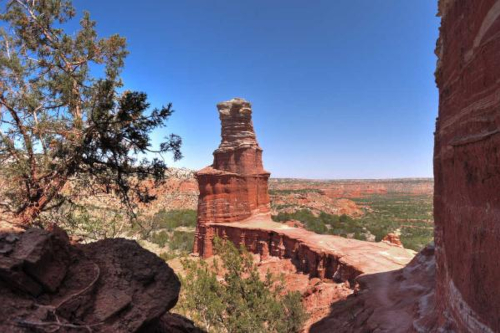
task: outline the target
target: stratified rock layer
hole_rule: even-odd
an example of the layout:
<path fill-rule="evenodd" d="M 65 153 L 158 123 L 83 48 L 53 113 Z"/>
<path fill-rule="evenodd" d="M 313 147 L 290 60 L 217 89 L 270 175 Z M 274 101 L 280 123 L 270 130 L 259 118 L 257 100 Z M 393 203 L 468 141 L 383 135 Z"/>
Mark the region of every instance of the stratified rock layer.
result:
<path fill-rule="evenodd" d="M 210 230 L 205 226 L 210 223 L 225 223 L 243 220 L 257 214 L 270 214 L 270 201 L 268 193 L 268 181 L 270 173 L 263 169 L 262 158 L 262 150 L 257 143 L 251 116 L 252 112 L 250 103 L 240 98 L 217 104 L 222 127 L 221 135 L 222 139 L 220 146 L 214 153 L 214 161 L 212 165 L 196 173 L 200 191 L 198 207 L 198 220 L 194 252 L 207 257 L 212 255 Z"/>
<path fill-rule="evenodd" d="M 440 2 L 440 13 L 442 17 L 441 35 L 437 50 L 439 61 L 436 78 L 440 94 L 439 114 L 435 139 L 435 231 L 437 274 L 436 296 L 442 321 L 448 319 L 456 323 L 459 331 L 468 332 L 500 332 L 500 268 L 498 255 L 500 250 L 500 49 L 500 0 L 448 0 Z"/>
<path fill-rule="evenodd" d="M 405 267 L 401 269 L 371 274 L 360 275 L 356 280 L 359 285 L 359 289 L 346 299 L 332 304 L 329 315 L 316 323 L 310 329 L 310 333 L 356 333 L 379 332 L 397 333 L 418 332 L 424 333 L 431 332 L 438 332 L 435 326 L 436 314 L 434 295 L 435 275 L 434 247 L 431 245 L 422 251 Z M 453 327 L 442 327 L 442 332 L 456 332 Z"/>
<path fill-rule="evenodd" d="M 262 151 L 257 142 L 251 118 L 252 111 L 249 102 L 239 98 L 218 104 L 222 128 L 222 142 L 214 154 L 214 164 L 196 173 L 200 189 L 197 229 L 195 239 L 194 252 L 206 258 L 213 255 L 213 240 L 216 236 L 229 240 L 239 246 L 244 246 L 251 252 L 260 254 L 263 261 L 269 256 L 292 259 L 299 270 L 312 276 L 342 282 L 347 281 L 354 282 L 355 277 L 364 273 L 374 273 L 385 270 L 398 269 L 410 261 L 414 254 L 410 251 L 381 243 L 364 242 L 333 236 L 319 235 L 309 231 L 274 222 L 270 218 L 270 210 L 268 190 L 268 179 L 270 174 L 264 170 L 262 163 Z"/>
<path fill-rule="evenodd" d="M 318 234 L 301 228 L 292 227 L 285 224 L 273 222 L 261 216 L 256 216 L 244 221 L 225 224 L 221 223 L 206 225 L 212 237 L 216 236 L 230 241 L 238 246 L 243 246 L 251 252 L 258 254 L 265 260 L 268 256 L 291 259 L 299 271 L 308 274 L 311 278 L 315 277 L 340 282 L 349 282 L 353 286 L 357 276 L 370 273 L 376 273 L 398 269 L 410 262 L 414 255 L 413 251 L 380 242 L 376 243 L 344 238 L 339 236 Z"/>

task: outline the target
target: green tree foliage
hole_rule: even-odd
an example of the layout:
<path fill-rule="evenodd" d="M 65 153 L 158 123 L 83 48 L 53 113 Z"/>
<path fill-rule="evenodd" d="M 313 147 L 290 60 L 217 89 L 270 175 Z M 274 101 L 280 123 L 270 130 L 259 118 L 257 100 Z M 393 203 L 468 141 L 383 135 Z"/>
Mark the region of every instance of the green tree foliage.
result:
<path fill-rule="evenodd" d="M 166 232 L 164 230 L 154 234 L 150 237 L 150 241 L 162 247 L 168 246 L 170 251 L 177 254 L 177 256 L 187 255 L 192 251 L 194 243 L 194 232 L 188 232 L 175 230 L 172 232 Z"/>
<path fill-rule="evenodd" d="M 65 32 L 64 27 L 76 14 L 70 0 L 7 0 L 1 9 L 0 48 L 0 166 L 2 171 L 10 180 L 7 192 L 10 198 L 9 208 L 25 223 L 31 223 L 42 212 L 60 204 L 64 199 L 60 192 L 70 177 L 83 174 L 91 176 L 93 183 L 99 189 L 117 191 L 125 203 L 130 206 L 129 194 L 133 193 L 138 199 L 145 201 L 151 199 L 146 188 L 141 187 L 139 180 L 149 177 L 161 182 L 166 166 L 161 158 L 139 160 L 139 156 L 172 152 L 177 160 L 180 156 L 181 139 L 172 133 L 156 150 L 151 146 L 150 135 L 151 131 L 164 125 L 173 111 L 170 104 L 159 109 L 150 110 L 145 93 L 125 90 L 120 76 L 127 53 L 125 39 L 117 35 L 106 38 L 98 38 L 95 28 L 96 24 L 87 12 L 83 14 L 78 31 Z"/>
<path fill-rule="evenodd" d="M 271 217 L 278 222 L 285 222 L 291 220 L 297 220 L 303 223 L 307 230 L 320 234 L 329 234 L 342 236 L 346 237 L 352 234 L 353 238 L 362 240 L 366 239 L 365 234 L 367 229 L 364 226 L 360 221 L 352 218 L 345 214 L 340 215 L 334 215 L 323 212 L 320 212 L 317 216 L 308 209 L 302 209 L 291 213 L 279 213 L 278 215 Z"/>
<path fill-rule="evenodd" d="M 269 273 L 264 280 L 259 277 L 259 273 L 251 255 L 243 248 L 239 250 L 231 243 L 215 239 L 215 248 L 222 262 L 214 261 L 214 267 L 210 267 L 208 263 L 204 261 L 183 260 L 183 264 L 186 274 L 182 279 L 181 312 L 190 317 L 201 327 L 210 332 L 280 332 L 299 332 L 308 316 L 301 303 L 301 295 L 297 292 L 284 292 L 282 279 L 278 279 Z M 222 282 L 218 280 L 217 272 L 225 272 Z"/>
<path fill-rule="evenodd" d="M 152 224 L 154 229 L 167 229 L 168 231 L 172 231 L 179 227 L 189 227 L 193 228 L 196 227 L 197 213 L 195 210 L 189 209 L 181 209 L 177 210 L 169 210 L 171 211 L 162 210 L 155 214 L 153 218 Z"/>

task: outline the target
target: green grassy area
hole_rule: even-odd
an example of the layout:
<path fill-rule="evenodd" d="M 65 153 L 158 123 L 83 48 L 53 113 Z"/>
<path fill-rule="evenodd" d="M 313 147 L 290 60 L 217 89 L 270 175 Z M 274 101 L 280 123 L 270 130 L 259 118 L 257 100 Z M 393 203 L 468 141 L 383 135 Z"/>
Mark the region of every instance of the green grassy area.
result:
<path fill-rule="evenodd" d="M 313 193 L 320 193 L 322 192 L 318 189 L 294 189 L 278 190 L 274 190 L 272 189 L 268 191 L 270 195 L 282 195 L 293 194 L 298 193 L 296 194 Z"/>
<path fill-rule="evenodd" d="M 174 255 L 184 255 L 190 253 L 193 247 L 194 241 L 194 229 L 196 225 L 197 214 L 195 210 L 177 210 L 167 211 L 163 210 L 154 215 L 152 220 L 155 229 L 161 231 L 153 232 L 149 238 L 150 241 L 162 247 L 168 246 L 170 251 L 170 256 Z M 189 230 L 176 230 L 179 228 L 184 228 Z M 188 229 L 193 229 L 192 231 Z"/>
<path fill-rule="evenodd" d="M 280 213 L 272 218 L 276 221 L 283 222 L 294 219 L 300 221 L 305 224 L 306 229 L 322 234 L 331 234 L 363 240 L 375 237 L 374 241 L 381 241 L 384 236 L 391 232 L 399 231 L 402 243 L 407 248 L 419 251 L 432 241 L 433 236 L 432 203 L 432 196 L 425 195 L 386 194 L 382 195 L 373 195 L 362 198 L 352 199 L 359 205 L 364 207 L 365 213 L 362 217 L 354 219 L 345 215 L 339 216 L 328 214 L 323 212 L 317 216 L 307 209 L 303 209 L 292 213 Z"/>
<path fill-rule="evenodd" d="M 61 224 L 70 234 L 81 236 L 86 241 L 93 241 L 113 237 L 121 237 L 125 236 L 140 241 L 146 241 L 158 245 L 164 251 L 161 256 L 167 258 L 177 257 L 189 254 L 193 247 L 195 230 L 197 218 L 197 211 L 188 209 L 165 211 L 167 210 L 161 210 L 152 216 L 139 215 L 137 221 L 132 221 L 118 210 L 90 205 L 76 207 L 65 215 L 65 218 Z"/>
<path fill-rule="evenodd" d="M 376 236 L 376 241 L 381 240 L 387 233 L 395 231 L 399 229 L 401 233 L 400 237 L 402 242 L 405 247 L 418 251 L 425 247 L 433 238 L 433 200 L 431 195 L 407 195 L 398 193 L 396 194 L 374 195 L 362 198 L 352 199 L 359 205 L 363 205 L 369 207 L 363 217 L 359 219 L 367 228 L 370 232 Z"/>
<path fill-rule="evenodd" d="M 196 210 L 185 209 L 181 210 L 174 210 L 168 211 L 162 210 L 155 214 L 152 221 L 156 229 L 165 229 L 169 231 L 172 231 L 180 227 L 184 227 L 195 228 L 196 226 L 197 214 Z"/>

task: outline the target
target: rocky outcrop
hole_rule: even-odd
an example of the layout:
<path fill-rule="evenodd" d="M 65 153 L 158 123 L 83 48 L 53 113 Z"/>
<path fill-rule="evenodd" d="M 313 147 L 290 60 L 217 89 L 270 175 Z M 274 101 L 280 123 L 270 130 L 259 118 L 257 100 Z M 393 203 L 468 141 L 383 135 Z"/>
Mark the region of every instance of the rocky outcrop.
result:
<path fill-rule="evenodd" d="M 381 241 L 391 245 L 401 247 L 403 247 L 403 245 L 398 235 L 394 233 L 388 233 Z"/>
<path fill-rule="evenodd" d="M 437 315 L 434 296 L 435 284 L 435 271 L 434 248 L 431 244 L 416 256 L 407 266 L 402 269 L 371 274 L 360 275 L 356 280 L 360 287 L 354 293 L 346 299 L 332 304 L 329 315 L 312 325 L 310 332 L 315 333 L 335 332 L 340 333 L 391 332 L 436 332 L 436 325 Z M 454 326 L 442 327 L 442 332 L 456 332 Z"/>
<path fill-rule="evenodd" d="M 262 150 L 258 145 L 252 123 L 250 103 L 242 99 L 234 99 L 218 105 L 222 128 L 222 142 L 214 154 L 213 164 L 197 173 L 200 190 L 197 228 L 195 238 L 194 252 L 206 258 L 213 255 L 213 239 L 218 236 L 261 256 L 261 260 L 266 260 L 270 257 L 274 257 L 291 259 L 299 271 L 309 274 L 311 278 L 315 277 L 342 282 L 354 282 L 355 277 L 360 274 L 400 268 L 413 258 L 413 252 L 383 243 L 369 243 L 335 236 L 319 235 L 301 228 L 273 222 L 270 218 L 268 187 L 269 173 L 262 168 Z"/>
<path fill-rule="evenodd" d="M 450 321 L 456 324 L 458 330 L 470 332 L 500 332 L 500 293 L 498 255 L 500 248 L 500 89 L 500 0 L 448 0 L 440 2 L 440 13 L 442 17 L 441 34 L 437 49 L 439 61 L 436 77 L 440 98 L 435 140 L 434 166 L 435 170 L 435 232 L 437 271 L 437 301 L 442 322 Z"/>
<path fill-rule="evenodd" d="M 410 262 L 414 255 L 413 251 L 387 244 L 382 242 L 378 243 L 355 240 L 332 235 L 321 235 L 307 230 L 269 221 L 264 218 L 255 217 L 245 221 L 223 224 L 219 223 L 208 225 L 211 235 L 230 241 L 238 246 L 243 246 L 251 252 L 258 254 L 265 260 L 268 256 L 291 259 L 299 271 L 307 274 L 312 278 L 318 278 L 338 282 L 347 282 L 354 286 L 356 277 L 362 274 L 375 273 L 398 269 Z"/>
<path fill-rule="evenodd" d="M 170 317 L 165 315 L 177 302 L 180 286 L 179 280 L 171 268 L 155 255 L 143 249 L 134 241 L 122 239 L 109 239 L 85 245 L 71 245 L 65 232 L 55 227 L 52 232 L 39 229 L 30 229 L 23 233 L 7 232 L 0 233 L 0 332 L 27 332 L 50 331 L 73 332 L 89 331 L 98 332 L 173 332 L 161 329 L 168 326 Z M 186 319 L 182 325 L 177 319 L 175 326 L 182 326 L 184 330 L 178 332 L 197 332 Z"/>
<path fill-rule="evenodd" d="M 221 135 L 222 139 L 220 146 L 214 153 L 214 160 L 212 165 L 196 173 L 200 192 L 198 206 L 198 220 L 195 238 L 194 252 L 206 257 L 212 255 L 210 230 L 206 225 L 216 223 L 225 223 L 243 220 L 257 214 L 270 214 L 270 201 L 268 193 L 268 181 L 270 173 L 263 169 L 262 160 L 262 150 L 257 143 L 252 121 L 252 111 L 250 103 L 240 98 L 236 98 L 229 101 L 217 104 L 222 127 Z"/>

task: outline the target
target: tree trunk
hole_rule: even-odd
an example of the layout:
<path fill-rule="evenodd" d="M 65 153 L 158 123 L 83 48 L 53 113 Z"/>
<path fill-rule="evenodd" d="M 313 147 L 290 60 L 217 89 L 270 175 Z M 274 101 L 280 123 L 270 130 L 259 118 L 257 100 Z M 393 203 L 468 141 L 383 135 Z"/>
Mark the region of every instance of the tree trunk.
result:
<path fill-rule="evenodd" d="M 19 220 L 21 225 L 26 227 L 32 225 L 33 223 L 39 216 L 55 196 L 59 193 L 66 183 L 68 177 L 58 177 L 58 179 L 53 180 L 53 185 L 43 192 L 36 201 L 32 202 L 23 209 L 17 213 L 17 217 Z"/>

